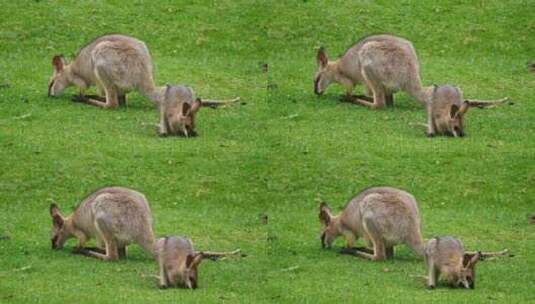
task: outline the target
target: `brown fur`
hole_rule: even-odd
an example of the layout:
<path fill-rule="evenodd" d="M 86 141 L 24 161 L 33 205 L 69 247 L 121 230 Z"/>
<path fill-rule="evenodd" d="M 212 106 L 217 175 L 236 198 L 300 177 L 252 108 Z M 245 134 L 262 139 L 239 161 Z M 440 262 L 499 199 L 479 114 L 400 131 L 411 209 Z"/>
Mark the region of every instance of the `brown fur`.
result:
<path fill-rule="evenodd" d="M 450 236 L 442 236 L 431 239 L 427 243 L 424 252 L 425 261 L 428 269 L 428 287 L 432 288 L 436 287 L 440 274 L 445 276 L 450 286 L 454 287 L 475 288 L 475 266 L 481 257 L 481 253 L 469 254 L 471 253 L 465 253 L 463 243 L 459 240 Z"/>
<path fill-rule="evenodd" d="M 407 92 L 423 104 L 425 104 L 425 97 L 420 78 L 419 64 L 415 50 L 411 42 L 405 39 L 391 35 L 371 35 L 362 39 L 349 49 L 341 57 L 334 61 L 329 61 L 324 48 L 319 49 L 317 56 L 318 69 L 315 78 L 315 93 L 321 95 L 332 81 L 341 84 L 346 89 L 346 100 L 374 108 L 380 108 L 386 105 L 393 106 L 393 94 L 400 90 Z M 355 98 L 352 93 L 356 84 L 365 84 L 366 92 L 373 95 L 373 103 L 365 98 Z"/>
<path fill-rule="evenodd" d="M 217 260 L 221 258 L 241 254 L 240 248 L 230 252 L 203 251 L 199 252 L 194 250 L 192 242 L 188 238 L 172 236 L 169 236 L 159 239 L 156 243 L 154 248 L 159 269 L 159 288 L 176 287 L 194 289 L 198 287 L 198 265 L 205 259 Z"/>
<path fill-rule="evenodd" d="M 374 260 L 382 260 L 393 257 L 394 246 L 400 243 L 408 244 L 418 255 L 423 255 L 423 240 L 421 235 L 420 218 L 417 203 L 414 197 L 409 193 L 399 189 L 388 187 L 375 187 L 364 190 L 360 193 L 347 204 L 341 214 L 334 216 L 326 203 L 321 203 L 319 218 L 324 227 L 322 232 L 321 239 L 323 247 L 330 247 L 332 243 L 338 236 L 342 235 L 346 238 L 347 248 L 352 248 L 355 241 L 362 236 L 373 249 L 373 254 L 364 251 L 357 251 L 357 255 Z"/>
<path fill-rule="evenodd" d="M 67 86 L 76 85 L 80 91 L 80 100 L 96 106 L 113 108 L 118 106 L 121 102 L 126 102 L 125 94 L 132 90 L 138 90 L 154 102 L 158 103 L 159 97 L 158 90 L 154 85 L 152 60 L 147 46 L 141 41 L 132 37 L 116 34 L 100 36 L 82 48 L 75 57 L 72 63 L 68 64 L 63 56 L 54 56 L 52 63 L 54 71 L 49 83 L 49 96 L 58 96 Z M 95 84 L 100 94 L 105 96 L 103 101 L 99 98 L 89 98 L 84 95 L 86 89 Z"/>
<path fill-rule="evenodd" d="M 63 216 L 55 203 L 50 206 L 50 212 L 53 222 L 52 249 L 60 249 L 68 239 L 74 237 L 78 239 L 78 244 L 75 249 L 76 252 L 106 260 L 116 260 L 120 257 L 126 256 L 126 248 L 131 242 L 136 243 L 148 252 L 153 253 L 154 236 L 152 226 L 152 217 L 148 202 L 143 194 L 131 189 L 120 187 L 108 187 L 97 190 L 84 199 L 70 216 Z M 105 249 L 105 254 L 85 248 L 85 243 L 92 238 L 96 238 L 98 247 Z"/>
<path fill-rule="evenodd" d="M 483 100 L 465 99 L 462 90 L 458 87 L 447 85 L 440 86 L 434 85 L 428 88 L 424 94 L 427 101 L 427 114 L 428 118 L 427 125 L 427 135 L 431 137 L 437 135 L 448 135 L 456 137 L 461 137 L 465 136 L 464 125 L 464 117 L 469 108 L 475 107 L 482 108 L 489 107 L 508 102 L 508 98 L 504 98 L 497 100 Z"/>
<path fill-rule="evenodd" d="M 428 116 L 427 133 L 428 136 L 433 136 L 437 134 L 443 134 L 462 137 L 465 135 L 464 128 L 464 116 L 469 107 L 468 102 L 464 99 L 462 90 L 460 88 L 448 85 L 441 86 L 434 86 L 427 104 L 427 112 Z"/>
<path fill-rule="evenodd" d="M 160 288 L 175 287 L 180 287 L 194 289 L 198 287 L 198 279 L 197 268 L 204 258 L 202 253 L 195 252 L 192 242 L 188 239 L 183 237 L 168 236 L 170 237 L 161 238 L 156 242 L 155 247 L 156 258 L 159 266 L 159 284 Z"/>
<path fill-rule="evenodd" d="M 194 91 L 189 87 L 181 85 L 166 85 L 160 105 L 160 119 L 159 132 L 161 136 L 169 135 L 196 136 L 195 123 L 196 114 L 202 105 L 202 101 L 195 97 Z"/>

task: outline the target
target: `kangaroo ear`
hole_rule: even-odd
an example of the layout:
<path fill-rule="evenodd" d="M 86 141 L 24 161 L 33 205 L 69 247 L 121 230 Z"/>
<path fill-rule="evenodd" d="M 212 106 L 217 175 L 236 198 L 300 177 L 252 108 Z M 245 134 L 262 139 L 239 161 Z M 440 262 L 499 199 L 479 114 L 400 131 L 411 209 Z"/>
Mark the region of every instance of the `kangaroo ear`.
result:
<path fill-rule="evenodd" d="M 63 226 L 64 222 L 63 216 L 61 214 L 58 206 L 54 203 L 53 202 L 50 206 L 50 214 L 52 217 L 54 226 L 60 228 Z"/>
<path fill-rule="evenodd" d="M 473 268 L 477 262 L 481 259 L 481 254 L 482 253 L 478 252 L 475 254 L 464 254 L 463 259 L 463 266 L 466 268 Z"/>
<path fill-rule="evenodd" d="M 61 55 L 55 55 L 52 60 L 52 64 L 56 72 L 60 72 L 63 71 L 65 63 L 65 61 L 64 56 L 60 54 Z"/>
<path fill-rule="evenodd" d="M 328 226 L 331 221 L 332 216 L 331 211 L 331 210 L 325 201 L 320 203 L 320 208 L 319 217 L 320 221 L 323 225 Z"/>
<path fill-rule="evenodd" d="M 458 115 L 462 115 L 466 113 L 470 106 L 470 104 L 469 100 L 464 100 L 464 101 L 460 108 L 458 112 Z"/>
<path fill-rule="evenodd" d="M 191 105 L 189 103 L 185 102 L 183 102 L 182 105 L 182 115 L 184 116 L 188 116 L 189 114 L 190 108 L 191 110 Z"/>
<path fill-rule="evenodd" d="M 194 254 L 188 254 L 188 256 L 186 258 L 186 267 L 192 269 L 190 268 L 195 268 L 202 262 L 203 258 L 204 257 L 202 252 Z"/>
<path fill-rule="evenodd" d="M 190 113 L 194 114 L 199 110 L 202 105 L 202 102 L 200 98 L 197 98 L 193 103 L 190 110 Z"/>
<path fill-rule="evenodd" d="M 326 53 L 325 49 L 322 45 L 318 51 L 317 56 L 317 63 L 319 67 L 323 67 L 327 66 L 328 61 L 328 57 Z"/>

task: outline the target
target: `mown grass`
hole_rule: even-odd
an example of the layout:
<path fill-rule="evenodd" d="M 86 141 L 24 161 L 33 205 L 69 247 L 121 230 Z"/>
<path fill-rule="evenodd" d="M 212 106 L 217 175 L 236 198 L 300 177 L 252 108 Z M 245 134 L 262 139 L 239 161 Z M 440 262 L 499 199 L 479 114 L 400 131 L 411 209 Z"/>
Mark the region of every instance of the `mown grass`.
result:
<path fill-rule="evenodd" d="M 529 74 L 525 64 L 533 58 L 535 26 L 531 1 L 328 1 L 182 1 L 178 3 L 163 1 L 38 1 L 21 3 L 4 1 L 0 15 L 0 82 L 10 86 L 0 88 L 0 302 L 141 302 L 157 301 L 253 303 L 262 302 L 533 302 L 535 227 L 527 224 L 527 216 L 535 210 L 534 76 Z M 417 275 L 425 275 L 425 266 L 406 246 L 399 246 L 394 261 L 375 263 L 320 249 L 317 210 L 319 198 L 327 200 L 337 209 L 364 187 L 382 184 L 405 188 L 419 200 L 425 238 L 448 233 L 460 237 L 470 249 L 497 250 L 508 247 L 516 257 L 486 261 L 479 264 L 477 289 L 470 291 L 442 288 L 429 292 Z M 53 199 L 69 212 L 86 193 L 109 184 L 130 186 L 145 193 L 151 202 L 157 234 L 189 235 L 199 249 L 225 250 L 240 248 L 249 255 L 245 258 L 203 263 L 200 269 L 200 290 L 158 290 L 151 275 L 156 273 L 156 264 L 135 245 L 130 259 L 110 264 L 70 254 L 73 241 L 62 251 L 50 250 L 48 205 Z M 452 83 L 463 87 L 466 96 L 474 98 L 512 97 L 516 105 L 468 112 L 466 138 L 425 138 L 423 130 L 410 124 L 425 121 L 425 112 L 406 94 L 396 94 L 396 108 L 376 111 L 336 101 L 343 89 L 333 85 L 321 99 L 313 95 L 312 78 L 315 68 L 315 50 L 323 44 L 334 58 L 363 35 L 379 32 L 396 33 L 413 41 L 420 58 L 424 83 Z M 157 113 L 144 97 L 131 93 L 129 106 L 111 112 L 68 101 L 73 88 L 60 99 L 46 98 L 46 84 L 51 72 L 50 59 L 54 53 L 74 54 L 89 39 L 107 32 L 127 33 L 146 41 L 154 57 L 157 83 L 188 83 L 202 96 L 217 98 L 241 96 L 247 105 L 217 110 L 202 110 L 198 118 L 198 139 L 160 138 L 149 124 L 157 122 Z M 260 216 L 269 216 L 269 225 L 263 225 Z M 269 63 L 269 73 L 263 73 L 262 64 Z"/>

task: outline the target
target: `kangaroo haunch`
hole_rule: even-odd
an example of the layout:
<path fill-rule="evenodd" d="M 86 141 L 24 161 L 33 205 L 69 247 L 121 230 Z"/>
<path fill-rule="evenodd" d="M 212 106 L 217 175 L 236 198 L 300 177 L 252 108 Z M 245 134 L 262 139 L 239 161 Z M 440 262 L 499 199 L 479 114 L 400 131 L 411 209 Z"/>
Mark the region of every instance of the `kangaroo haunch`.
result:
<path fill-rule="evenodd" d="M 347 204 L 341 214 L 336 216 L 332 215 L 331 210 L 325 202 L 320 203 L 319 219 L 323 227 L 321 238 L 322 247 L 331 247 L 332 243 L 338 236 L 343 235 L 346 239 L 348 248 L 353 248 L 354 243 L 359 237 L 363 237 L 367 243 L 372 249 L 356 250 L 353 254 L 373 260 L 382 260 L 393 257 L 395 244 L 404 243 L 408 245 L 419 255 L 423 255 L 423 240 L 421 235 L 420 218 L 416 199 L 409 193 L 399 189 L 388 187 L 375 187 L 364 190 L 360 193 Z"/>
<path fill-rule="evenodd" d="M 154 237 L 152 225 L 152 217 L 148 202 L 144 195 L 134 190 L 121 187 L 107 187 L 98 190 L 86 197 L 82 201 L 71 215 L 66 217 L 62 215 L 59 208 L 55 203 L 50 205 L 50 214 L 53 220 L 52 239 L 52 249 L 61 249 L 66 241 L 74 236 L 79 241 L 74 251 L 105 260 L 115 260 L 126 256 L 126 247 L 131 243 L 138 243 L 144 250 L 152 255 L 153 251 Z M 90 238 L 96 238 L 98 249 L 94 250 L 83 247 Z"/>

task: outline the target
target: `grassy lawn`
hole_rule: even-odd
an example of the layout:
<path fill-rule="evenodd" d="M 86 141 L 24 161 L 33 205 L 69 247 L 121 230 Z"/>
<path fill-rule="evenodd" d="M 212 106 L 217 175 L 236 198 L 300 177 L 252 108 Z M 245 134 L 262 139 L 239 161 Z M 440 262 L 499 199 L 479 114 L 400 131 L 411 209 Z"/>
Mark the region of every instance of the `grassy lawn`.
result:
<path fill-rule="evenodd" d="M 535 303 L 535 225 L 528 225 L 528 215 L 535 212 L 535 76 L 527 71 L 527 62 L 535 58 L 535 3 L 528 1 L 240 1 L 216 1 L 88 1 L 3 1 L 0 19 L 0 303 L 130 302 L 253 303 L 460 302 Z M 469 249 L 494 250 L 509 248 L 516 256 L 480 262 L 475 291 L 457 290 L 442 287 L 430 292 L 418 276 L 426 274 L 424 263 L 405 246 L 398 247 L 393 261 L 373 262 L 320 249 L 318 209 L 319 199 L 327 200 L 336 210 L 363 188 L 373 185 L 389 185 L 409 190 L 419 201 L 425 239 L 444 234 L 457 235 Z M 338 102 L 342 87 L 334 85 L 319 99 L 313 93 L 316 49 L 323 44 L 333 59 L 361 36 L 381 32 L 394 33 L 412 40 L 418 53 L 424 84 L 449 83 L 461 86 L 468 98 L 511 98 L 515 105 L 467 112 L 467 138 L 425 138 L 423 128 L 411 124 L 427 120 L 421 106 L 405 93 L 396 94 L 395 109 L 374 110 Z M 156 264 L 137 246 L 131 246 L 129 259 L 111 264 L 69 253 L 75 242 L 71 240 L 63 251 L 51 251 L 49 205 L 54 199 L 68 214 L 86 194 L 104 185 L 125 185 L 145 193 L 151 204 L 157 236 L 173 234 L 190 236 L 198 249 L 221 250 L 242 249 L 248 257 L 217 262 L 205 261 L 200 267 L 199 290 L 160 290 L 156 288 Z M 151 124 L 158 122 L 158 114 L 147 99 L 136 93 L 130 95 L 128 108 L 104 110 L 70 101 L 74 87 L 57 99 L 46 98 L 47 81 L 52 73 L 51 57 L 58 52 L 70 57 L 91 38 L 110 32 L 128 33 L 146 42 L 154 56 L 156 83 L 183 83 L 191 85 L 201 97 L 216 98 L 240 96 L 248 104 L 219 110 L 202 109 L 198 116 L 199 138 L 159 138 Z M 267 226 L 259 219 L 265 214 L 270 218 Z M 262 64 L 269 63 L 269 72 L 263 72 Z"/>

